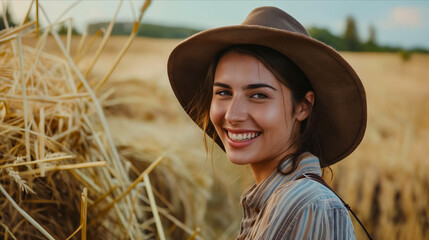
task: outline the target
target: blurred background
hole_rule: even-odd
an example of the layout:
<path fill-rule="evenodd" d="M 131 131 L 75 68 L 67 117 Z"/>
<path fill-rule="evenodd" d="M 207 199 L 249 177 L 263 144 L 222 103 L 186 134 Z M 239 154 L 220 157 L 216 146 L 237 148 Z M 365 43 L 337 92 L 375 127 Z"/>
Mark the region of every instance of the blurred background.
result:
<path fill-rule="evenodd" d="M 170 171 L 181 180 L 175 183 L 166 180 L 167 176 L 158 177 L 154 188 L 167 189 L 170 201 L 179 201 L 176 216 L 191 228 L 200 227 L 203 239 L 232 239 L 238 232 L 242 215 L 239 203 L 240 195 L 253 184 L 251 174 L 247 166 L 235 166 L 228 161 L 222 151 L 216 147 L 212 156 L 206 154 L 203 144 L 203 133 L 187 116 L 179 105 L 170 88 L 166 71 L 166 64 L 170 51 L 183 39 L 205 29 L 241 23 L 250 11 L 256 7 L 268 5 L 279 7 L 293 16 L 306 27 L 311 36 L 335 48 L 351 65 L 359 75 L 367 91 L 368 109 L 368 127 L 363 141 L 356 151 L 344 160 L 332 166 L 333 174 L 327 174 L 326 180 L 354 210 L 375 239 L 429 239 L 429 163 L 427 159 L 429 140 L 429 1 L 237 1 L 205 0 L 195 1 L 153 0 L 143 18 L 136 38 L 118 66 L 102 89 L 101 93 L 107 93 L 103 105 L 116 145 L 124 148 L 132 146 L 143 154 L 170 151 L 174 153 L 175 168 Z M 72 35 L 71 52 L 76 51 L 80 42 L 94 41 L 93 46 L 98 45 L 116 11 L 118 15 L 107 45 L 88 78 L 93 79 L 104 75 L 131 33 L 143 1 L 38 1 L 51 21 L 65 22 L 56 26 L 56 31 L 65 37 L 70 27 Z M 0 14 L 5 21 L 0 21 L 0 29 L 21 24 L 32 1 L 1 1 Z M 88 44 L 87 55 L 79 58 L 78 65 L 84 72 L 97 48 Z M 49 39 L 43 49 L 53 54 L 62 55 L 55 43 Z M 356 223 L 354 228 L 359 239 L 365 239 L 363 232 Z M 23 41 L 30 45 L 36 45 L 36 38 L 28 38 Z M 40 27 L 49 25 L 44 17 L 40 17 Z M 34 9 L 30 12 L 29 18 L 35 20 L 36 16 Z M 163 162 L 164 167 L 168 168 L 169 162 Z M 158 195 L 157 202 L 163 202 Z"/>

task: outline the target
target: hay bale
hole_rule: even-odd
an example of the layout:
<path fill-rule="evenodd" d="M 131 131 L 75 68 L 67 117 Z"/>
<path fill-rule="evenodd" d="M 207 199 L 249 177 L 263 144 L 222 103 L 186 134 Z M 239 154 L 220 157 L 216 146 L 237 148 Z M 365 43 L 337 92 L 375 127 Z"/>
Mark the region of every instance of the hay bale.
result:
<path fill-rule="evenodd" d="M 121 146 L 119 152 L 113 143 L 102 108 L 104 93 L 94 93 L 70 57 L 70 53 L 64 52 L 67 57 L 60 57 L 44 52 L 43 48 L 47 38 L 47 32 L 40 37 L 36 46 L 21 45 L 21 36 L 31 24 L 19 29 L 8 29 L 0 33 L 0 130 L 2 134 L 0 138 L 1 157 L 0 162 L 0 207 L 0 236 L 21 239 L 65 239 L 78 234 L 83 239 L 153 239 L 164 235 L 168 238 L 175 239 L 188 238 L 192 235 L 197 238 L 196 230 L 189 228 L 198 224 L 194 215 L 202 213 L 189 209 L 199 205 L 191 206 L 187 194 L 202 185 L 180 181 L 179 169 L 160 167 L 153 170 L 161 161 L 182 160 L 178 156 L 165 154 L 165 149 L 159 149 L 148 153 L 128 146 Z M 54 34 L 57 44 L 65 49 L 58 37 Z M 153 183 L 153 188 L 149 180 L 149 173 Z M 177 188 L 182 195 L 178 197 Z"/>

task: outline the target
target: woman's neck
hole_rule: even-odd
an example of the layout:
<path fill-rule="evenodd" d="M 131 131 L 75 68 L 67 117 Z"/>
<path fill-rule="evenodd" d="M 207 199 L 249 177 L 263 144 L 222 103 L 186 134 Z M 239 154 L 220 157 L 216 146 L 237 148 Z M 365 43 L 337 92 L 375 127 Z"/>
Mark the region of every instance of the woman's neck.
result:
<path fill-rule="evenodd" d="M 278 166 L 285 157 L 290 156 L 294 151 L 287 152 L 289 153 L 282 155 L 282 156 L 275 159 L 263 161 L 251 164 L 250 163 L 250 167 L 252 171 L 255 182 L 258 185 L 263 181 L 269 176 L 270 176 L 273 171 L 277 170 Z M 305 157 L 310 153 L 306 152 L 300 156 L 299 157 L 300 159 Z"/>
<path fill-rule="evenodd" d="M 251 169 L 253 174 L 253 178 L 254 178 L 256 184 L 258 185 L 269 176 L 272 172 L 276 170 L 277 166 L 278 165 L 273 166 L 270 164 L 271 165 L 262 166 L 258 166 L 263 164 L 265 163 L 256 163 L 254 164 L 250 164 Z"/>

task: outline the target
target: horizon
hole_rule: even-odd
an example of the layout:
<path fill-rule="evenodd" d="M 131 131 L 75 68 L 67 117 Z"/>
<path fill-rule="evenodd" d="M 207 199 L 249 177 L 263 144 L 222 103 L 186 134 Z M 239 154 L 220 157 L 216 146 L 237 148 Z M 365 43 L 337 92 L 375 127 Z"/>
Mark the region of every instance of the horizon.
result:
<path fill-rule="evenodd" d="M 230 1 L 216 0 L 187 0 L 183 1 L 175 0 L 154 0 L 143 17 L 142 23 L 176 27 L 186 27 L 201 30 L 223 26 L 240 24 L 252 9 L 261 6 L 269 5 L 278 7 L 291 15 L 307 28 L 312 27 L 325 28 L 335 35 L 341 36 L 345 27 L 345 21 L 348 16 L 352 16 L 355 20 L 357 26 L 359 39 L 364 42 L 368 37 L 369 27 L 373 26 L 376 31 L 376 41 L 378 45 L 411 48 L 422 48 L 429 49 L 429 1 L 263 1 L 254 1 L 234 0 Z M 103 1 L 99 0 L 72 1 L 68 0 L 56 1 L 39 0 L 39 5 L 45 9 L 51 21 L 55 19 L 62 20 L 73 18 L 73 24 L 80 33 L 85 32 L 90 23 L 111 21 L 119 4 L 118 0 Z M 116 21 L 121 22 L 129 22 L 136 18 L 139 9 L 144 1 L 129 0 L 123 2 Z M 31 2 L 27 0 L 20 1 L 5 1 L 8 5 L 15 22 L 21 22 Z M 41 10 L 39 12 L 41 24 L 48 25 Z M 61 13 L 72 5 L 76 5 L 67 13 L 61 16 Z M 4 0 L 0 7 L 2 13 L 5 4 Z M 34 5 L 31 15 L 35 16 Z"/>

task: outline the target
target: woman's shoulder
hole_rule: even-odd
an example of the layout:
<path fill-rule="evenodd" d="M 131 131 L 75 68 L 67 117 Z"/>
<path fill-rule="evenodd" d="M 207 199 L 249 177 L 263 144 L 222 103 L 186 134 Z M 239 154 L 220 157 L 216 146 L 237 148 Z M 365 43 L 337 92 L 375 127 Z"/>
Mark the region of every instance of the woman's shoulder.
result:
<path fill-rule="evenodd" d="M 318 182 L 310 179 L 303 178 L 298 180 L 291 181 L 278 187 L 272 195 L 267 203 L 268 204 L 277 206 L 283 209 L 286 207 L 292 210 L 298 211 L 307 207 L 311 205 L 317 209 L 321 210 L 338 209 L 344 209 L 347 213 L 347 210 L 342 202 L 337 195 L 325 186 Z"/>
<path fill-rule="evenodd" d="M 267 232 L 268 237 L 263 239 L 282 239 L 286 236 L 291 239 L 299 238 L 300 239 L 355 239 L 353 227 L 348 211 L 345 207 L 340 199 L 329 189 L 320 183 L 313 180 L 305 178 L 288 182 L 278 187 L 275 192 L 271 195 L 264 208 L 265 218 L 269 222 Z M 308 237 L 297 237 L 305 233 Z"/>
<path fill-rule="evenodd" d="M 273 226 L 278 226 L 275 235 L 280 236 L 288 235 L 293 236 L 307 229 L 320 229 L 313 234 L 322 232 L 336 236 L 348 236 L 343 238 L 341 237 L 335 239 L 354 239 L 354 232 L 352 223 L 348 211 L 340 199 L 329 189 L 320 183 L 313 180 L 304 178 L 304 179 L 295 180 L 279 186 L 267 202 L 265 207 L 265 211 L 267 218 L 272 220 Z M 274 222 L 282 223 L 280 227 Z M 283 239 L 274 237 L 268 239 Z M 305 239 L 312 239 L 311 237 Z"/>

